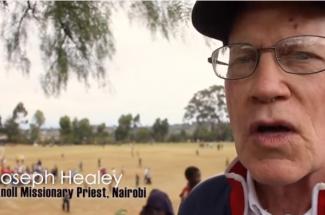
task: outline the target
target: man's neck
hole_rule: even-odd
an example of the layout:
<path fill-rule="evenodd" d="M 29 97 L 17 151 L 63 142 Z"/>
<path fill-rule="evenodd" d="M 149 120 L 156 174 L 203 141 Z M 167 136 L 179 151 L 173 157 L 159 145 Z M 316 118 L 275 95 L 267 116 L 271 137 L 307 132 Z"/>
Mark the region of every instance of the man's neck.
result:
<path fill-rule="evenodd" d="M 273 215 L 283 215 L 287 214 L 296 215 L 302 215 L 308 211 L 311 207 L 312 192 L 315 185 L 320 182 L 325 182 L 324 176 L 322 181 L 320 177 L 310 175 L 305 177 L 297 182 L 293 184 L 282 186 L 273 186 L 269 185 L 261 184 L 255 181 L 255 185 L 256 193 L 261 205 L 265 209 Z"/>

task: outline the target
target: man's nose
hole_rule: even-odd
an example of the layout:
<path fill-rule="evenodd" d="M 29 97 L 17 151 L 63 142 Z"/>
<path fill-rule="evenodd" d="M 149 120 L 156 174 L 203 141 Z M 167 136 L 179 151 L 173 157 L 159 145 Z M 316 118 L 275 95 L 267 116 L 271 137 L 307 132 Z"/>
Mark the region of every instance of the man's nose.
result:
<path fill-rule="evenodd" d="M 268 103 L 276 101 L 285 100 L 289 98 L 291 94 L 291 92 L 287 82 L 287 78 L 288 74 L 285 73 L 280 67 L 272 53 L 265 53 L 261 55 L 255 72 L 251 78 L 252 78 L 251 98 L 254 102 L 261 103 Z"/>

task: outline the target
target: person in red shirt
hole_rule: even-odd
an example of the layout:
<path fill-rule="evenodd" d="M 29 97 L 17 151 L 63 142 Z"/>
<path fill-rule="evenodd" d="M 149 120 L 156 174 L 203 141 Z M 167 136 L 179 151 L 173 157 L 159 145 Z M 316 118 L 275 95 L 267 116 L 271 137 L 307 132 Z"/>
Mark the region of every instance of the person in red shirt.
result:
<path fill-rule="evenodd" d="M 186 186 L 183 189 L 180 195 L 181 201 L 183 202 L 189 194 L 194 187 L 201 181 L 201 174 L 200 169 L 194 166 L 190 166 L 186 168 L 185 173 L 185 178 L 186 178 L 188 182 Z"/>

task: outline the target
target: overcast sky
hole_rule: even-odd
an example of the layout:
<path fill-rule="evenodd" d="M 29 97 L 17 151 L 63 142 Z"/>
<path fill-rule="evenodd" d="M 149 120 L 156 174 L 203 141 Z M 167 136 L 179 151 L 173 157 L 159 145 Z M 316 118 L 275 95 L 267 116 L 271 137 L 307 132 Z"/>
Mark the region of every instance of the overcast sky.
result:
<path fill-rule="evenodd" d="M 171 124 L 182 123 L 184 108 L 195 92 L 215 84 L 224 84 L 213 73 L 212 67 L 207 62 L 207 58 L 218 45 L 218 41 L 214 42 L 209 48 L 206 44 L 203 36 L 196 32 L 191 25 L 185 28 L 185 39 L 179 39 L 167 41 L 159 37 L 153 38 L 149 31 L 139 24 L 134 23 L 130 24 L 127 17 L 118 14 L 114 20 L 114 32 L 117 52 L 112 61 L 107 62 L 108 80 L 108 87 L 102 89 L 93 83 L 91 89 L 86 89 L 83 84 L 79 83 L 74 79 L 69 80 L 67 91 L 61 93 L 60 98 L 46 97 L 41 88 L 39 81 L 43 68 L 39 57 L 37 41 L 29 43 L 30 56 L 33 62 L 30 75 L 26 76 L 16 70 L 7 70 L 3 63 L 0 74 L 0 96 L 1 100 L 0 111 L 3 120 L 10 116 L 18 102 L 23 102 L 31 117 L 37 109 L 42 110 L 46 118 L 45 127 L 58 127 L 59 118 L 64 115 L 80 118 L 88 118 L 92 124 L 105 123 L 109 126 L 116 125 L 121 114 L 135 114 L 139 113 L 142 125 L 152 125 L 156 117 L 167 118 Z M 2 55 L 0 61 L 5 62 Z M 1 49 L 0 53 L 5 53 Z"/>

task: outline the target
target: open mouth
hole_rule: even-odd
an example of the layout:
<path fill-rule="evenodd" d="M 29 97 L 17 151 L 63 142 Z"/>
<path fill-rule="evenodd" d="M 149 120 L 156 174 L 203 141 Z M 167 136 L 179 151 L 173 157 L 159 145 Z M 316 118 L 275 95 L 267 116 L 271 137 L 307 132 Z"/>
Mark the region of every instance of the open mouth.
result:
<path fill-rule="evenodd" d="M 274 134 L 285 133 L 294 132 L 296 131 L 294 127 L 290 124 L 285 122 L 271 122 L 273 123 L 257 122 L 259 123 L 254 123 L 251 127 L 251 132 L 257 134 Z"/>

